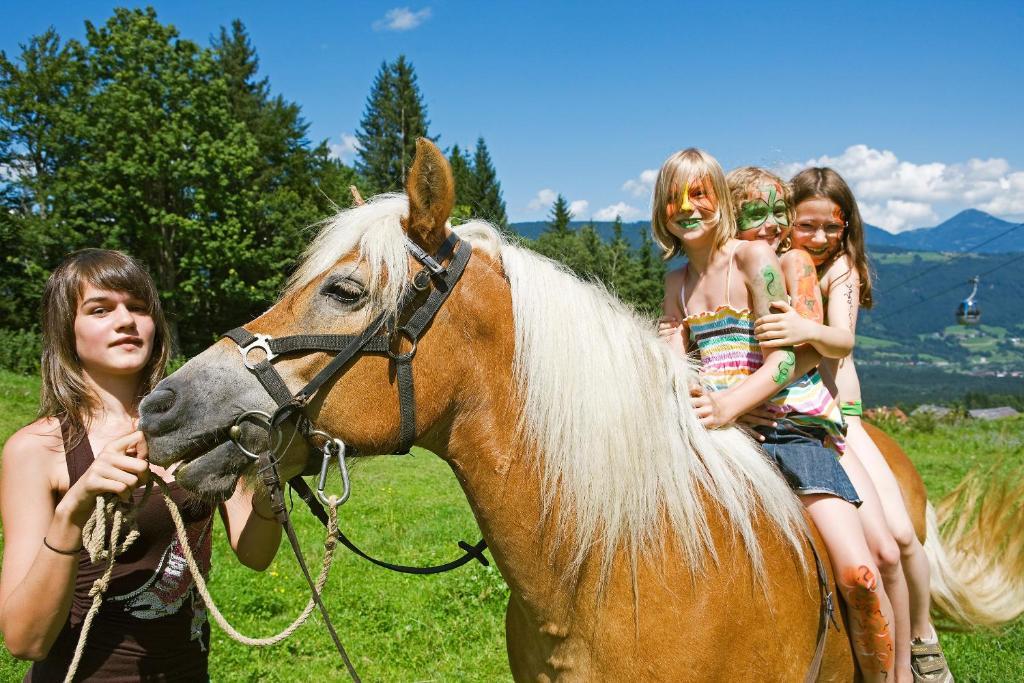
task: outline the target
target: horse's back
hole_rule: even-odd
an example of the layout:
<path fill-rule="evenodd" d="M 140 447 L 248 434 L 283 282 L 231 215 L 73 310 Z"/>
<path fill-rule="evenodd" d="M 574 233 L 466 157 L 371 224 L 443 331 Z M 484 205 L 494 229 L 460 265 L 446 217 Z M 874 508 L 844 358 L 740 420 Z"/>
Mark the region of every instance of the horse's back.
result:
<path fill-rule="evenodd" d="M 565 619 L 543 624 L 513 594 L 507 620 L 507 641 L 512 672 L 517 681 L 634 680 L 657 681 L 803 681 L 815 655 L 821 602 L 813 558 L 805 545 L 803 565 L 776 529 L 760 521 L 765 566 L 758 577 L 740 540 L 717 533 L 718 562 L 709 559 L 703 572 L 691 573 L 678 553 L 669 546 L 665 560 L 640 563 L 634 584 L 628 561 L 616 562 L 604 591 L 585 578 Z M 819 681 L 853 681 L 853 660 L 845 632 L 829 628 Z"/>

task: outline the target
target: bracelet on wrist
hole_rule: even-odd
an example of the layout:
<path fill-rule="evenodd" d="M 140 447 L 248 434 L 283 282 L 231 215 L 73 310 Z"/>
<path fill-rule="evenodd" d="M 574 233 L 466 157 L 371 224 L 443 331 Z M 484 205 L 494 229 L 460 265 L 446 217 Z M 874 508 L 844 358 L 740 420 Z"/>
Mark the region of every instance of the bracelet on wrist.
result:
<path fill-rule="evenodd" d="M 55 553 L 62 555 L 69 556 L 78 556 L 82 549 L 83 549 L 81 545 L 78 549 L 70 550 L 65 550 L 59 549 L 49 544 L 49 543 L 44 535 L 42 540 L 44 547 Z"/>

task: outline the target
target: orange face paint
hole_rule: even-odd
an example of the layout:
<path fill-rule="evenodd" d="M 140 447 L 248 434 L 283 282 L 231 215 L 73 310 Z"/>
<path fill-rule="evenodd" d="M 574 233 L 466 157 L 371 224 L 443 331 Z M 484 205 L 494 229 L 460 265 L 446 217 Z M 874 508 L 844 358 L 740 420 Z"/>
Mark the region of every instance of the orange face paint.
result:
<path fill-rule="evenodd" d="M 851 611 L 852 629 L 852 643 L 857 651 L 858 659 L 862 667 L 874 673 L 891 671 L 894 657 L 894 651 L 889 625 L 882 611 L 881 604 L 877 591 L 877 580 L 872 571 L 866 566 L 846 569 L 840 580 Z"/>

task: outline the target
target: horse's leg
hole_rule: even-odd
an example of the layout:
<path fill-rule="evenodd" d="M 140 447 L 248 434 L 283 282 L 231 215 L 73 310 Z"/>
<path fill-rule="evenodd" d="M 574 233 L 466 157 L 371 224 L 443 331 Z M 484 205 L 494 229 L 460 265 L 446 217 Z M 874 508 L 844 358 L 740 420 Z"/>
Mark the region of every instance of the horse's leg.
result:
<path fill-rule="evenodd" d="M 848 440 L 860 456 L 878 491 L 888 524 L 900 548 L 903 568 L 910 594 L 910 619 L 911 637 L 915 639 L 930 639 L 935 636 L 930 619 L 930 569 L 928 559 L 911 519 L 905 500 L 926 501 L 925 495 L 918 493 L 916 483 L 921 478 L 914 468 L 912 474 L 899 481 L 891 464 L 913 467 L 906 455 L 892 439 L 873 426 L 863 423 L 858 417 L 849 418 Z M 920 504 L 923 522 L 924 503 Z M 912 492 L 906 496 L 907 488 Z"/>
<path fill-rule="evenodd" d="M 841 462 L 863 503 L 857 510 L 863 526 L 865 538 L 879 570 L 885 591 L 890 600 L 894 616 L 893 635 L 895 646 L 896 681 L 910 681 L 912 677 L 910 666 L 910 617 L 911 609 L 907 581 L 903 571 L 900 549 L 890 529 L 880 496 L 872 477 L 860 458 L 860 451 L 855 448 L 848 435 L 847 448 Z M 888 470 L 883 460 L 881 466 Z M 902 500 L 897 503 L 902 509 Z"/>
<path fill-rule="evenodd" d="M 852 647 L 865 681 L 891 680 L 894 663 L 893 643 L 890 630 L 893 619 L 891 606 L 882 586 L 877 581 L 878 571 L 864 537 L 860 519 L 854 506 L 832 495 L 815 494 L 800 496 L 826 546 L 836 579 L 836 584 L 848 605 Z"/>

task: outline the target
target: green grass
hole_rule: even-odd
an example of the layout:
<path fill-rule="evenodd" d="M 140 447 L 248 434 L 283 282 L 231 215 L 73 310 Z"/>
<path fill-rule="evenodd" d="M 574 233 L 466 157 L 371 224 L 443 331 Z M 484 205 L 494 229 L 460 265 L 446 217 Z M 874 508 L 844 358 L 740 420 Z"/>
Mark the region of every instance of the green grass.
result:
<path fill-rule="evenodd" d="M 497 570 L 474 564 L 441 576 L 423 577 L 400 575 L 372 566 L 341 549 L 324 596 L 333 620 L 365 681 L 508 681 L 503 619 L 507 590 Z M 342 524 L 347 533 L 373 555 L 408 564 L 439 563 L 457 556 L 456 540 L 477 541 L 478 532 L 462 492 L 446 465 L 428 453 L 380 458 L 358 462 L 353 470 L 353 498 L 342 508 Z M 922 420 L 891 429 L 920 469 L 934 501 L 953 488 L 970 468 L 1001 454 L 1009 464 L 1024 465 L 1024 423 L 1024 419 L 953 424 Z M 240 630 L 249 635 L 270 635 L 286 626 L 307 600 L 304 583 L 286 546 L 264 574 L 242 568 L 228 549 L 218 524 L 210 586 L 220 607 Z M 316 616 L 293 637 L 277 647 L 258 649 L 237 645 L 214 625 L 211 664 L 213 681 L 246 681 L 343 680 L 342 672 L 321 620 Z M 958 681 L 1021 681 L 1024 670 L 1024 619 L 1000 633 L 943 633 L 943 643 Z M 35 410 L 38 382 L 0 371 L 0 442 L 30 419 Z M 298 530 L 311 564 L 318 565 L 322 550 L 322 529 L 308 514 L 295 514 Z M 28 666 L 0 652 L 0 681 L 19 681 Z"/>

